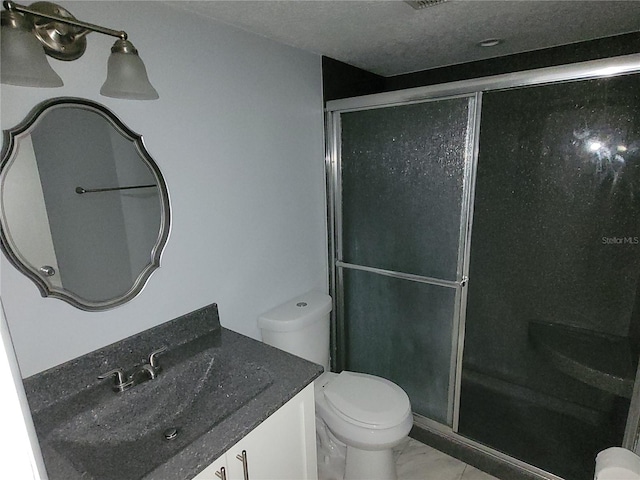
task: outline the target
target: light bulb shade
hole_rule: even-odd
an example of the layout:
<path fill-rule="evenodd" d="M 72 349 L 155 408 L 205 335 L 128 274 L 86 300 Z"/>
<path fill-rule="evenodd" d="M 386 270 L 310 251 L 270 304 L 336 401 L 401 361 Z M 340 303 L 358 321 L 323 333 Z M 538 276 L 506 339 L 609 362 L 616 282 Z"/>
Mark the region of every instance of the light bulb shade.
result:
<path fill-rule="evenodd" d="M 0 82 L 4 84 L 33 87 L 63 87 L 63 81 L 48 63 L 43 47 L 33 34 L 23 29 L 3 25 L 1 29 L 0 48 L 0 58 L 1 62 L 0 73 Z"/>
<path fill-rule="evenodd" d="M 153 100 L 160 98 L 154 87 L 150 84 L 144 64 L 135 50 L 131 51 L 113 51 L 116 47 L 115 44 L 108 60 L 107 71 L 107 79 L 101 88 L 100 93 L 105 96 L 124 99 L 149 100 Z"/>

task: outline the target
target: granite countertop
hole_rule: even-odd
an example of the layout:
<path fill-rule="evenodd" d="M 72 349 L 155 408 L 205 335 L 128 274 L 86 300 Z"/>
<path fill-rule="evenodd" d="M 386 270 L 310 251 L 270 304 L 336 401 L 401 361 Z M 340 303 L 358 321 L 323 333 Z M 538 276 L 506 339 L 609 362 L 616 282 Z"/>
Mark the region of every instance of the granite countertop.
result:
<path fill-rule="evenodd" d="M 187 480 L 194 477 L 320 375 L 322 367 L 221 327 L 219 322 L 217 306 L 213 304 L 25 379 L 24 385 L 50 480 L 98 479 L 103 480 Z M 146 362 L 148 354 L 162 346 L 167 346 L 167 351 L 158 357 L 162 369 L 157 378 L 118 393 L 112 391 L 113 379 L 97 380 L 97 376 L 119 366 L 127 371 Z M 173 428 L 179 431 L 175 439 L 167 440 L 164 433 Z"/>

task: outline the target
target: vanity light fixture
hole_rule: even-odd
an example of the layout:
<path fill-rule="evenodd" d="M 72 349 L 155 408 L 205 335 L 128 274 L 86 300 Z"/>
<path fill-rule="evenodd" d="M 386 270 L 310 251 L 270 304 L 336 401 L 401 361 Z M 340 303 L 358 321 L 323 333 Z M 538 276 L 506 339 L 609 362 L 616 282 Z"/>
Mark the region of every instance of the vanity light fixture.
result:
<path fill-rule="evenodd" d="M 51 67 L 46 58 L 46 54 L 59 60 L 72 61 L 82 56 L 86 48 L 86 35 L 92 32 L 100 33 L 118 38 L 112 47 L 107 66 L 107 78 L 100 91 L 102 95 L 115 98 L 143 100 L 153 100 L 159 98 L 158 93 L 149 81 L 145 66 L 125 31 L 118 31 L 78 20 L 67 10 L 53 3 L 43 1 L 34 3 L 27 7 L 17 4 L 12 1 L 3 1 L 4 9 L 1 14 L 1 57 L 0 82 L 5 84 L 34 87 L 59 87 L 63 85 L 63 81 Z"/>

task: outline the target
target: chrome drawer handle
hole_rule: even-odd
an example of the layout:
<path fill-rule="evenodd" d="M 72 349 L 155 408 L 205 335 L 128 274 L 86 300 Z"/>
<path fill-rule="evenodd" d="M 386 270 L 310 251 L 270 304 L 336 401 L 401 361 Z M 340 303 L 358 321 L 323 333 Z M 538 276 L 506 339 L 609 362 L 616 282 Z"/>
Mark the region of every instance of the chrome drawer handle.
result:
<path fill-rule="evenodd" d="M 244 449 L 241 454 L 236 455 L 236 458 L 242 462 L 243 468 L 244 480 L 249 480 L 248 465 L 247 453 Z"/>
<path fill-rule="evenodd" d="M 215 472 L 215 475 L 222 480 L 227 480 L 226 471 L 225 467 L 221 467 L 220 470 Z"/>

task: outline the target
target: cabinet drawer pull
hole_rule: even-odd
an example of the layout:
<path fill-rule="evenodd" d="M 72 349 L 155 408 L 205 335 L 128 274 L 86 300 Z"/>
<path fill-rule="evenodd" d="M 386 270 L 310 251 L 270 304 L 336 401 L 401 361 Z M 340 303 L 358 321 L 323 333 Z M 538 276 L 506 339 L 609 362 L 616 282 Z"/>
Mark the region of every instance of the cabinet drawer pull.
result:
<path fill-rule="evenodd" d="M 247 454 L 246 450 L 243 450 L 241 454 L 236 455 L 236 458 L 242 462 L 243 468 L 244 480 L 249 480 L 248 465 Z"/>
<path fill-rule="evenodd" d="M 215 475 L 222 480 L 227 480 L 226 471 L 225 467 L 221 467 L 220 470 L 215 472 Z"/>

